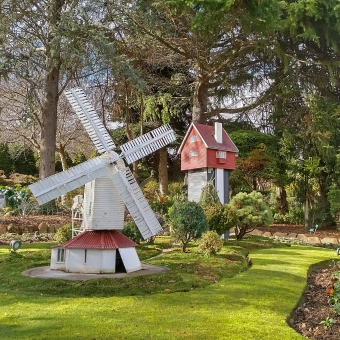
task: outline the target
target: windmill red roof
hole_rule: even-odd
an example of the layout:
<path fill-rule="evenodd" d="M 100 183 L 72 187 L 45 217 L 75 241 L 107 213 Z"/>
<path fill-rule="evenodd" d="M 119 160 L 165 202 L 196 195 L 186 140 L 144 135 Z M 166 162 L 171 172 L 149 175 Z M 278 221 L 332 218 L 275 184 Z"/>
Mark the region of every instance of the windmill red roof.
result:
<path fill-rule="evenodd" d="M 223 128 L 222 131 L 222 143 L 218 143 L 214 137 L 215 131 L 214 126 L 210 126 L 196 123 L 192 123 L 178 151 L 180 154 L 182 147 L 183 147 L 188 136 L 192 128 L 196 130 L 201 137 L 206 147 L 210 149 L 214 149 L 224 151 L 228 151 L 238 153 L 239 151 L 238 149 L 232 141 L 229 136 Z"/>
<path fill-rule="evenodd" d="M 69 248 L 86 249 L 113 249 L 135 247 L 137 244 L 124 235 L 116 230 L 103 230 L 101 231 L 85 231 L 81 233 L 76 237 L 62 245 L 60 247 L 71 249 Z"/>

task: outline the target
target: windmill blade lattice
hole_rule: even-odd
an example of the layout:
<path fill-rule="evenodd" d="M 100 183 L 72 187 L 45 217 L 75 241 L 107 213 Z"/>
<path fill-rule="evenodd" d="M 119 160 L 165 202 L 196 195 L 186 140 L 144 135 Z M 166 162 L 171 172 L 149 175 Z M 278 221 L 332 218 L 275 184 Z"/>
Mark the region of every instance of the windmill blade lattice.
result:
<path fill-rule="evenodd" d="M 73 190 L 95 179 L 103 176 L 108 173 L 107 163 L 110 161 L 104 161 L 101 157 L 97 157 L 73 167 L 68 170 L 55 174 L 39 181 L 29 186 L 29 188 L 37 200 L 40 205 L 52 200 Z"/>
<path fill-rule="evenodd" d="M 136 224 L 142 235 L 144 239 L 148 239 L 163 230 L 150 206 L 149 205 L 129 168 L 122 169 L 110 176 L 115 186 Z"/>
<path fill-rule="evenodd" d="M 89 135 L 91 139 L 99 153 L 112 150 L 115 146 L 114 142 L 113 142 L 111 137 L 107 131 L 104 125 L 95 111 L 91 103 L 86 97 L 85 93 L 82 89 L 76 88 L 65 92 L 65 94 L 72 107 L 81 121 L 85 129 Z"/>
<path fill-rule="evenodd" d="M 156 129 L 122 145 L 121 146 L 122 154 L 129 165 L 139 159 L 148 155 L 156 151 L 172 142 L 176 140 L 176 136 L 168 123 Z"/>

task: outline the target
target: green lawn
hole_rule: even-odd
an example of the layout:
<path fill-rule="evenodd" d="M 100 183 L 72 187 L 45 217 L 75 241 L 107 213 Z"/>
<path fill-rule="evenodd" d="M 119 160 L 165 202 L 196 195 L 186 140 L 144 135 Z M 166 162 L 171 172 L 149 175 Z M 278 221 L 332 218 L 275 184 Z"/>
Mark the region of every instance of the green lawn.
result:
<path fill-rule="evenodd" d="M 228 242 L 222 253 L 215 258 L 209 258 L 196 254 L 194 245 L 190 249 L 190 254 L 182 254 L 177 250 L 147 262 L 159 265 L 166 265 L 172 268 L 170 272 L 142 278 L 117 280 L 102 279 L 85 282 L 34 279 L 21 276 L 21 271 L 28 267 L 46 265 L 50 251 L 36 248 L 47 248 L 51 245 L 30 245 L 25 249 L 20 250 L 18 255 L 9 255 L 7 248 L 0 248 L 0 339 L 6 339 L 185 339 L 248 339 L 288 340 L 304 339 L 286 324 L 286 319 L 299 300 L 306 283 L 307 272 L 311 264 L 337 257 L 334 250 L 299 246 L 268 248 L 271 242 L 258 239 L 240 243 L 243 247 L 235 242 Z M 245 271 L 244 254 L 248 252 L 253 264 L 249 270 Z M 156 250 L 144 249 L 148 254 L 160 252 L 157 246 L 150 246 Z"/>

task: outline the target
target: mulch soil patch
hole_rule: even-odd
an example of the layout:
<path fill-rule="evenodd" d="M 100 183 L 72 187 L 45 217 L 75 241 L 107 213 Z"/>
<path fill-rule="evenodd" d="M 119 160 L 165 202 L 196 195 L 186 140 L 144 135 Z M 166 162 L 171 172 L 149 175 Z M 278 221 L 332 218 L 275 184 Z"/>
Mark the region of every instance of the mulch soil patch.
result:
<path fill-rule="evenodd" d="M 295 314 L 289 321 L 290 326 L 305 337 L 309 339 L 320 340 L 340 340 L 340 317 L 335 314 L 328 303 L 328 295 L 325 293 L 331 277 L 331 269 L 323 269 L 312 272 L 308 279 L 307 284 L 307 288 L 304 294 L 303 303 L 296 309 Z M 334 319 L 335 323 L 327 329 L 320 322 L 328 317 Z"/>
<path fill-rule="evenodd" d="M 66 214 L 62 215 L 30 215 L 25 217 L 15 216 L 0 216 L 0 227 L 7 227 L 11 224 L 16 227 L 32 227 L 39 226 L 40 223 L 44 222 L 51 226 L 59 226 L 71 221 L 71 216 Z"/>

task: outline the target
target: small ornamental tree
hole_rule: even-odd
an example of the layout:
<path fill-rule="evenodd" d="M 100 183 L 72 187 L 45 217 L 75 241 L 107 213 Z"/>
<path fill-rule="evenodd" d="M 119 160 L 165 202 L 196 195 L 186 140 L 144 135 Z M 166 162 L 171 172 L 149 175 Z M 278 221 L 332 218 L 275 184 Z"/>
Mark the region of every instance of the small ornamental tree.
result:
<path fill-rule="evenodd" d="M 184 201 L 176 201 L 173 206 L 169 210 L 167 217 L 167 221 L 171 227 L 171 232 L 176 241 L 180 241 L 182 245 L 182 252 L 186 252 L 186 248 L 188 243 L 192 240 L 200 237 L 207 229 L 207 221 L 204 213 L 202 209 L 198 204 L 194 202 Z"/>
<path fill-rule="evenodd" d="M 259 226 L 268 225 L 273 224 L 273 216 L 271 211 L 264 201 L 262 195 L 258 192 L 254 191 L 248 194 L 246 193 L 240 193 L 233 197 L 229 204 L 232 207 L 236 208 L 237 219 L 237 223 L 235 229 L 235 236 L 237 240 L 241 240 L 245 234 L 250 232 Z"/>

